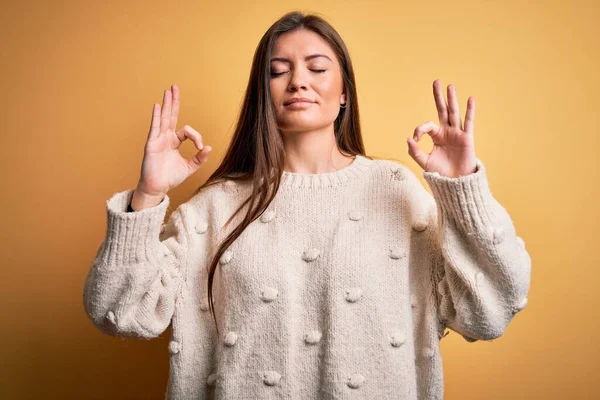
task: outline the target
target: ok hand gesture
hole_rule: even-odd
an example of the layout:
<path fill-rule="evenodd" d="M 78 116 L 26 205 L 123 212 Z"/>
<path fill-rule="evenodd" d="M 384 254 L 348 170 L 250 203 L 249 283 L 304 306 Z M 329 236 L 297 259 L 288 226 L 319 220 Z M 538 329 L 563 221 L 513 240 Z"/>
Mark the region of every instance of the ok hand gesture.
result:
<path fill-rule="evenodd" d="M 185 125 L 178 130 L 176 129 L 180 103 L 179 88 L 173 84 L 171 90 L 165 90 L 162 108 L 155 103 L 152 118 L 145 148 L 138 190 L 149 195 L 164 195 L 170 190 L 177 186 L 198 170 L 206 162 L 212 146 L 203 146 L 202 137 L 197 131 L 188 125 Z M 178 150 L 186 139 L 191 140 L 198 151 L 196 155 L 189 160 L 185 159 Z"/>
<path fill-rule="evenodd" d="M 171 90 L 164 90 L 163 105 L 154 104 L 151 122 L 144 151 L 140 177 L 136 189 L 133 194 L 131 205 L 134 212 L 160 203 L 168 191 L 179 185 L 198 170 L 207 160 L 212 149 L 209 145 L 203 146 L 202 137 L 197 131 L 187 124 L 177 130 L 177 125 L 180 102 L 180 96 L 179 89 L 176 85 L 172 85 Z M 181 155 L 179 148 L 186 139 L 190 139 L 198 151 L 190 160 L 186 159 Z"/>
<path fill-rule="evenodd" d="M 453 178 L 470 174 L 476 172 L 476 158 L 474 150 L 474 133 L 475 97 L 468 98 L 464 127 L 461 121 L 455 85 L 449 85 L 447 91 L 448 103 L 446 103 L 439 80 L 434 80 L 433 85 L 433 92 L 440 122 L 439 126 L 430 120 L 416 127 L 413 136 L 407 139 L 409 155 L 427 172 L 437 172 L 441 175 Z M 417 143 L 424 134 L 428 134 L 432 139 L 434 146 L 430 154 L 427 154 L 420 149 Z"/>

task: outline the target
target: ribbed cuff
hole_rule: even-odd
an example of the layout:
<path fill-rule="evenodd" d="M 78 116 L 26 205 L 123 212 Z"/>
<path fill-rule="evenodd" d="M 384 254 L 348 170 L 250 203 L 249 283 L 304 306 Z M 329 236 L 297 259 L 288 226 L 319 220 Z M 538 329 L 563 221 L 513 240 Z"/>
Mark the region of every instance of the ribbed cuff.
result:
<path fill-rule="evenodd" d="M 445 215 L 454 220 L 456 224 L 466 232 L 471 232 L 485 228 L 491 224 L 490 211 L 493 204 L 493 199 L 489 186 L 485 166 L 481 160 L 477 158 L 476 163 L 477 167 L 476 171 L 470 174 L 454 178 L 441 175 L 436 172 L 423 172 L 423 176 L 431 188 L 433 196 Z"/>
<path fill-rule="evenodd" d="M 127 265 L 158 258 L 157 252 L 160 243 L 159 236 L 170 201 L 167 195 L 158 205 L 133 212 L 126 212 L 127 207 L 133 195 L 134 188 L 114 194 L 106 203 L 107 219 L 107 228 L 102 257 L 103 265 Z"/>

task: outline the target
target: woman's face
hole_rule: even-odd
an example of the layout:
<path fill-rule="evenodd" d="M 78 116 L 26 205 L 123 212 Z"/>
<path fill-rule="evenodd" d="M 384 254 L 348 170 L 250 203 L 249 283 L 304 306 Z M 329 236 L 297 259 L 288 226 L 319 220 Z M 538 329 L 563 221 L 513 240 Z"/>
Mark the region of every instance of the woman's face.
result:
<path fill-rule="evenodd" d="M 318 129 L 332 125 L 339 113 L 341 104 L 345 103 L 340 65 L 330 46 L 315 32 L 302 29 L 280 35 L 275 41 L 271 56 L 271 67 L 270 90 L 278 127 L 283 132 L 300 132 Z M 310 102 L 301 102 L 289 105 L 287 104 L 291 99 L 301 97 L 306 98 Z"/>

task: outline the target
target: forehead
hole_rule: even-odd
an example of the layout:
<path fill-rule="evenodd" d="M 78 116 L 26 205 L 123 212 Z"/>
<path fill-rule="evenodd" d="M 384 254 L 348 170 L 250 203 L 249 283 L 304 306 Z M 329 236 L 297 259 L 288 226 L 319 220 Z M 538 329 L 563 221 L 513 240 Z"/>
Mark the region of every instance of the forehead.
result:
<path fill-rule="evenodd" d="M 304 59 L 304 57 L 317 53 L 324 54 L 328 56 L 335 62 L 334 52 L 326 41 L 318 34 L 310 30 L 303 29 L 281 34 L 276 40 L 273 47 L 271 57 L 295 58 Z M 318 57 L 317 59 L 328 60 L 323 57 Z"/>

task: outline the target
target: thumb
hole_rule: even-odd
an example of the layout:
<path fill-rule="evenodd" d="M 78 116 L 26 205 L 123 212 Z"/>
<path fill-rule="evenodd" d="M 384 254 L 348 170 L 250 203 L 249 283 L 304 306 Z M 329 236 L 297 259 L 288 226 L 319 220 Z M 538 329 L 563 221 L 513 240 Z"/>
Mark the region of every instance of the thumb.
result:
<path fill-rule="evenodd" d="M 407 138 L 408 149 L 408 153 L 417 163 L 421 168 L 425 169 L 427 164 L 427 160 L 429 156 L 428 154 L 421 150 L 416 141 L 411 137 Z"/>
<path fill-rule="evenodd" d="M 206 145 L 190 160 L 188 162 L 191 171 L 190 175 L 194 173 L 206 162 L 211 151 L 213 147 Z"/>

